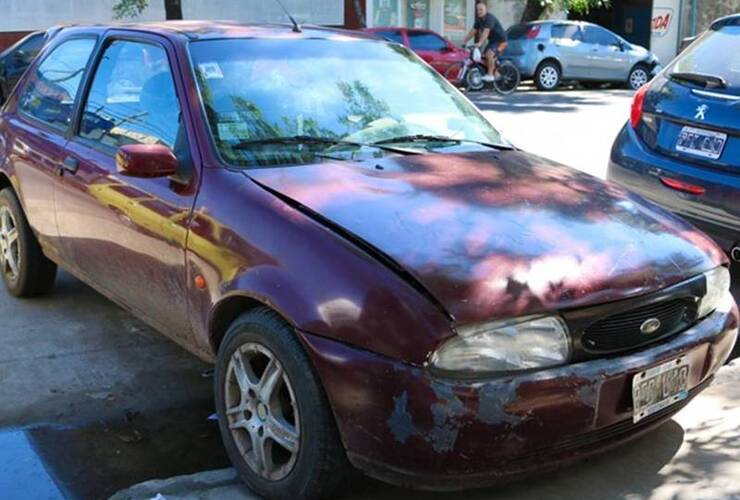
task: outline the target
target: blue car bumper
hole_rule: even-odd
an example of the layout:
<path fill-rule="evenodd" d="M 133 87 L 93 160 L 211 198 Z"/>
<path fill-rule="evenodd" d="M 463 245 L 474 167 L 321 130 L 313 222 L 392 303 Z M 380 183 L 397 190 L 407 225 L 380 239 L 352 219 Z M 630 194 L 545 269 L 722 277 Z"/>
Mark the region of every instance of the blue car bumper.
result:
<path fill-rule="evenodd" d="M 619 134 L 613 146 L 607 174 L 608 179 L 645 198 L 685 218 L 711 236 L 728 253 L 733 246 L 740 241 L 740 202 L 740 176 L 725 170 L 704 167 L 666 157 L 647 148 L 628 123 Z M 700 195 L 686 193 L 667 186 L 661 181 L 661 177 L 668 178 L 704 188 L 705 192 Z"/>

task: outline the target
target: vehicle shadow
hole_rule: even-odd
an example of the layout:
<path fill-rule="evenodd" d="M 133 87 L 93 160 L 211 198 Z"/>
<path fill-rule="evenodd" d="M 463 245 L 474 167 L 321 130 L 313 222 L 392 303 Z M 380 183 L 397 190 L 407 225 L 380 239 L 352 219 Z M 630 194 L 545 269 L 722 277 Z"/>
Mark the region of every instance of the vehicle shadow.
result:
<path fill-rule="evenodd" d="M 613 104 L 613 97 L 630 97 L 633 93 L 629 90 L 613 89 L 583 90 L 578 88 L 566 89 L 561 89 L 557 91 L 540 91 L 533 87 L 519 90 L 515 93 L 507 96 L 501 96 L 493 92 L 484 92 L 468 93 L 468 97 L 483 111 L 534 112 L 568 113 L 577 111 L 585 106 L 605 106 Z"/>
<path fill-rule="evenodd" d="M 659 473 L 676 455 L 684 440 L 684 429 L 673 419 L 658 429 L 634 442 L 604 454 L 553 472 L 500 486 L 454 493 L 454 499 L 484 499 L 489 500 L 515 498 L 519 500 L 534 500 L 561 499 L 575 495 L 582 500 L 601 500 L 605 498 L 621 498 L 630 494 L 644 499 L 665 481 L 665 477 Z M 368 478 L 363 478 L 342 490 L 342 498 L 363 499 L 379 498 L 405 500 L 449 498 L 451 494 L 409 490 L 391 486 Z"/>

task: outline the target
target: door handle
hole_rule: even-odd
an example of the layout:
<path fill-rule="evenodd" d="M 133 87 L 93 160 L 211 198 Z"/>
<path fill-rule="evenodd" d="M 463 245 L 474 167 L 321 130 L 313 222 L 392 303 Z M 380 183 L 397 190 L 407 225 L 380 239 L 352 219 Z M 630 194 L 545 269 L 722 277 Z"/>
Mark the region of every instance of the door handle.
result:
<path fill-rule="evenodd" d="M 67 156 L 63 161 L 62 165 L 59 169 L 59 174 L 60 176 L 67 172 L 71 174 L 76 174 L 78 170 L 79 166 L 79 160 L 71 156 Z"/>

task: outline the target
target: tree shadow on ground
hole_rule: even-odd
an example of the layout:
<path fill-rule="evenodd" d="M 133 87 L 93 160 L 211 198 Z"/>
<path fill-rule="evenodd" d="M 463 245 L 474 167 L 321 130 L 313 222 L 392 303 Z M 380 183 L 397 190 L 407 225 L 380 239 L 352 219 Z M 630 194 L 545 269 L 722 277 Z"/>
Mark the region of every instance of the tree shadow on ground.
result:
<path fill-rule="evenodd" d="M 579 89 L 561 89 L 549 92 L 526 88 L 507 96 L 501 96 L 493 92 L 483 91 L 485 92 L 468 93 L 468 97 L 483 111 L 530 112 L 539 111 L 543 112 L 562 113 L 574 112 L 585 106 L 605 106 L 613 103 L 613 97 L 628 97 L 632 95 L 631 91 L 624 90 L 604 89 L 586 91 Z"/>

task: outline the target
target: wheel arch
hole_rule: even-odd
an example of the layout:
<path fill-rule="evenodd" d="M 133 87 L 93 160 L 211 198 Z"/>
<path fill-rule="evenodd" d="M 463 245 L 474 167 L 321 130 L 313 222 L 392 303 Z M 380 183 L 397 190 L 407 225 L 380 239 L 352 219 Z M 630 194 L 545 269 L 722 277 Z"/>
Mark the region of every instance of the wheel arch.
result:
<path fill-rule="evenodd" d="M 243 314 L 258 308 L 265 307 L 273 311 L 289 324 L 293 324 L 282 313 L 270 305 L 268 301 L 250 295 L 242 292 L 225 296 L 212 307 L 208 322 L 208 339 L 213 355 L 217 355 L 221 344 L 230 326 L 237 318 Z"/>
<path fill-rule="evenodd" d="M 535 75 L 539 71 L 541 67 L 547 63 L 554 63 L 558 68 L 562 78 L 563 67 L 562 63 L 554 56 L 547 56 L 539 62 L 535 70 Z"/>

